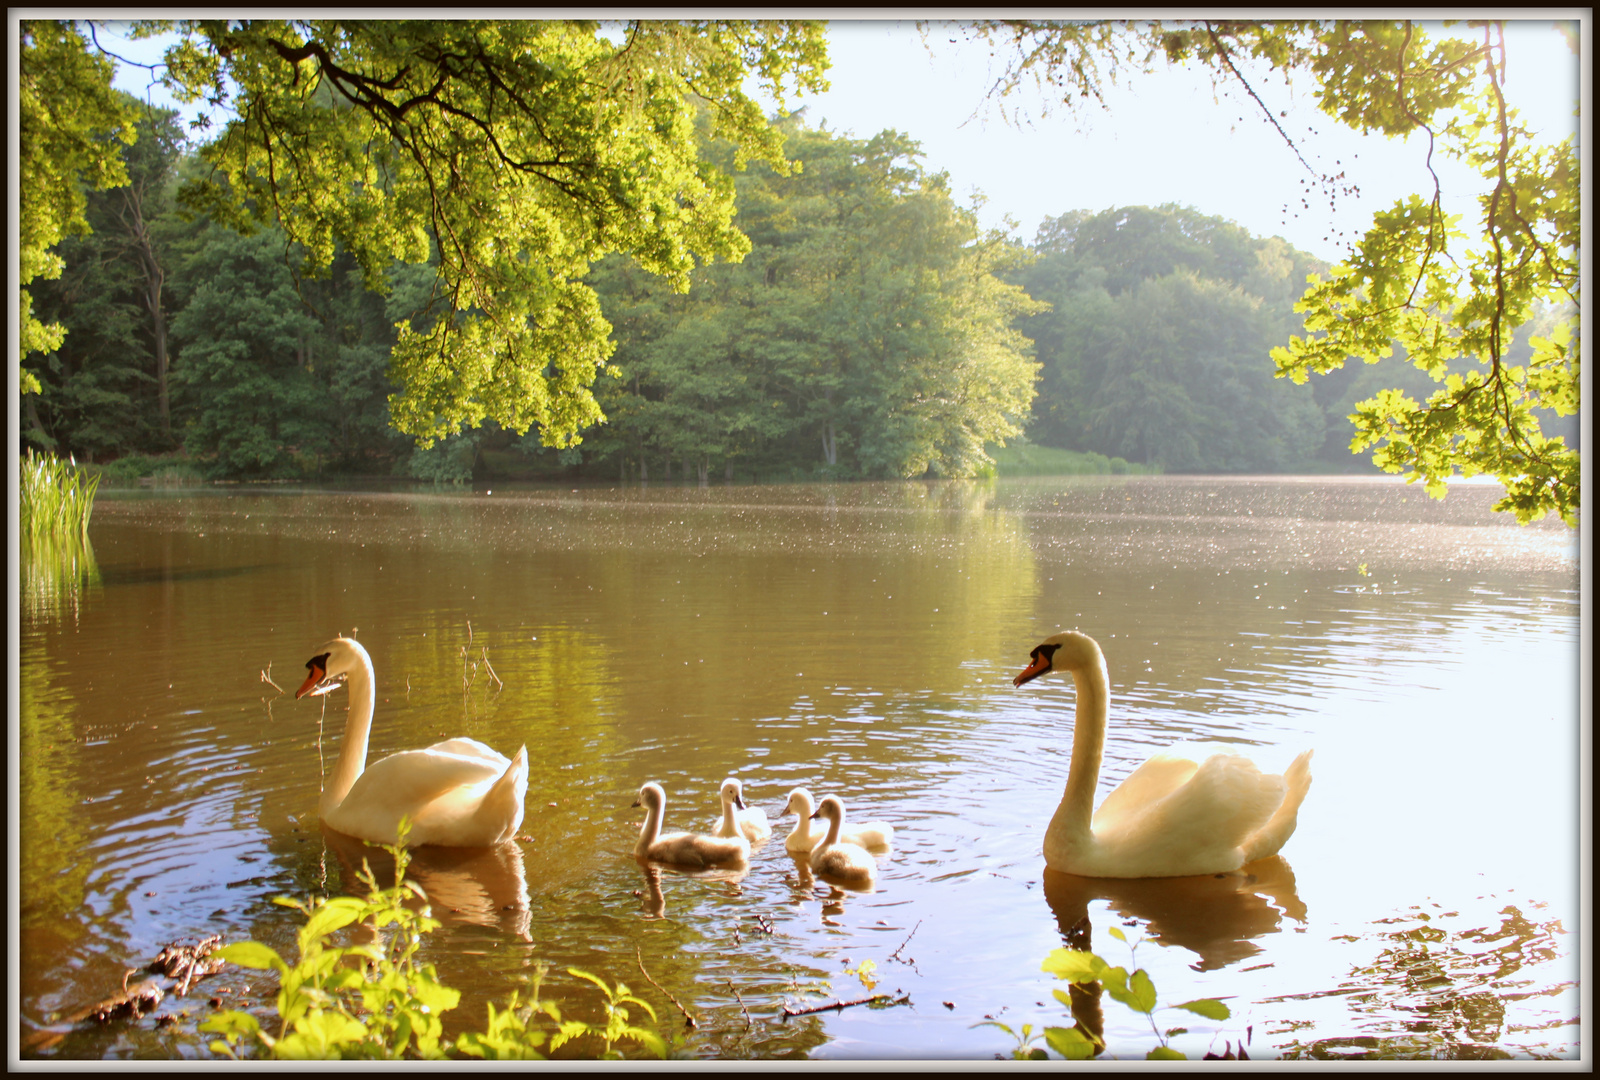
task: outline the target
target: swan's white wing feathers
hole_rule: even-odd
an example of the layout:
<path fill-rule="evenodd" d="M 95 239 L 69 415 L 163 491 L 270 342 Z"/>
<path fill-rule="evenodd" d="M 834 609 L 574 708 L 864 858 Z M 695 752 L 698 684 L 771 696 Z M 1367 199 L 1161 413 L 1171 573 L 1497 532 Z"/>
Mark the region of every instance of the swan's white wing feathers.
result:
<path fill-rule="evenodd" d="M 330 827 L 369 840 L 381 837 L 391 843 L 400 817 L 410 813 L 415 825 L 422 825 L 436 801 L 447 795 L 452 807 L 461 808 L 481 797 L 511 763 L 495 753 L 496 762 L 480 756 L 443 752 L 432 748 L 398 752 L 378 761 L 363 772 L 339 806 L 325 816 Z M 430 842 L 418 828 L 409 841 L 413 844 Z"/>
<path fill-rule="evenodd" d="M 1093 816 L 1093 828 L 1097 831 L 1106 828 L 1116 828 L 1123 818 L 1141 813 L 1191 779 L 1199 767 L 1197 761 L 1169 748 L 1150 757 L 1109 794 Z"/>
<path fill-rule="evenodd" d="M 480 741 L 466 737 L 457 737 L 437 743 L 425 748 L 425 752 L 434 752 L 467 757 L 475 757 L 497 765 L 500 774 L 510 765 L 510 760 Z"/>
<path fill-rule="evenodd" d="M 1188 779 L 1140 809 L 1129 800 L 1119 800 L 1116 814 L 1103 824 L 1098 816 L 1093 827 L 1096 846 L 1118 850 L 1129 869 L 1143 871 L 1129 876 L 1168 876 L 1209 872 L 1225 862 L 1231 870 L 1244 861 L 1240 846 L 1267 823 L 1284 800 L 1285 786 L 1282 776 L 1262 773 L 1252 760 L 1238 755 L 1216 754 L 1201 763 Z M 1159 767 L 1156 776 L 1170 775 L 1175 770 L 1170 764 Z"/>

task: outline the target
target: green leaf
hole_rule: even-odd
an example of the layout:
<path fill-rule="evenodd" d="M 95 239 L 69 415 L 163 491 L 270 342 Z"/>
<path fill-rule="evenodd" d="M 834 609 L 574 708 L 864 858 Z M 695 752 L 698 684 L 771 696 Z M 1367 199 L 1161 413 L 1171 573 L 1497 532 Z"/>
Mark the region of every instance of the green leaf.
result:
<path fill-rule="evenodd" d="M 1152 1013 L 1156 1005 L 1157 995 L 1152 981 L 1143 968 L 1134 971 L 1129 984 L 1133 1000 L 1131 1005 L 1139 1011 L 1147 1014 Z"/>
<path fill-rule="evenodd" d="M 344 897 L 337 897 L 327 901 L 313 912 L 306 924 L 298 933 L 302 949 L 317 942 L 328 934 L 357 920 L 367 911 L 368 906 L 365 901 Z"/>
<path fill-rule="evenodd" d="M 1118 926 L 1112 926 L 1108 928 L 1108 932 L 1111 936 L 1120 941 L 1126 942 L 1127 939 L 1123 931 Z"/>
<path fill-rule="evenodd" d="M 256 969 L 273 969 L 281 974 L 287 971 L 288 967 L 275 951 L 268 946 L 251 941 L 233 943 L 216 950 L 212 956 L 246 967 Z"/>
<path fill-rule="evenodd" d="M 1198 999 L 1172 1006 L 1193 1012 L 1213 1020 L 1227 1020 L 1231 1014 L 1230 1010 L 1222 1001 L 1215 999 Z"/>
<path fill-rule="evenodd" d="M 1107 968 L 1105 961 L 1093 953 L 1065 948 L 1056 948 L 1049 953 L 1040 968 L 1070 982 L 1085 983 L 1096 981 Z"/>
<path fill-rule="evenodd" d="M 1086 1036 L 1079 1028 L 1047 1027 L 1044 1031 L 1044 1038 L 1049 1048 L 1069 1060 L 1086 1060 L 1094 1056 L 1100 1044 Z"/>
<path fill-rule="evenodd" d="M 1170 1047 L 1162 1045 L 1152 1049 L 1146 1056 L 1146 1060 L 1187 1060 L 1186 1055 Z"/>

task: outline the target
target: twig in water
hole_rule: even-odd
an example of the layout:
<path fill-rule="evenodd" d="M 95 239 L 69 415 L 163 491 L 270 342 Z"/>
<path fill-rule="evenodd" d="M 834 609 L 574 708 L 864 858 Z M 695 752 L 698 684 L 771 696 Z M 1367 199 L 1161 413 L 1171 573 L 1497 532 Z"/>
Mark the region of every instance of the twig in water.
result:
<path fill-rule="evenodd" d="M 914 959 L 902 959 L 899 955 L 902 949 L 906 946 L 919 928 L 921 920 L 919 920 L 907 937 L 901 943 L 887 958 L 890 960 L 898 960 L 909 965 L 914 965 Z"/>
<path fill-rule="evenodd" d="M 748 1009 L 743 1002 L 742 998 L 732 980 L 726 980 L 728 986 L 735 996 L 743 1012 L 746 1022 L 746 1029 L 749 1030 L 753 1027 Z"/>
<path fill-rule="evenodd" d="M 286 692 L 274 682 L 270 677 L 271 661 L 266 669 L 260 673 L 261 681 L 270 685 L 281 695 Z"/>
<path fill-rule="evenodd" d="M 697 1020 L 673 995 L 662 987 L 649 975 L 642 962 L 642 952 L 636 945 L 636 954 L 640 971 L 643 976 L 677 1008 L 684 1017 L 688 1028 L 692 1029 L 697 1026 Z"/>
<path fill-rule="evenodd" d="M 880 1001 L 887 1001 L 893 1004 L 910 1004 L 909 994 L 894 999 L 890 994 L 884 993 L 854 1000 L 833 1002 L 805 1008 L 791 1008 L 785 1005 L 781 1013 L 787 1017 L 812 1014 Z"/>
<path fill-rule="evenodd" d="M 487 656 L 487 651 L 486 647 L 482 647 L 482 656 L 484 664 L 490 675 L 496 683 L 498 689 L 503 690 L 503 682 L 494 671 Z"/>

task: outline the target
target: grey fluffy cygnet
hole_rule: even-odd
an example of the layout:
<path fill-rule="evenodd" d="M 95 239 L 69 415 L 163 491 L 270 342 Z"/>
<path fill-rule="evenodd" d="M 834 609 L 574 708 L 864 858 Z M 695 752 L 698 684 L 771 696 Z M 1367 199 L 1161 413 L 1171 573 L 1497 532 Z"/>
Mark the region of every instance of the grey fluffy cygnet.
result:
<path fill-rule="evenodd" d="M 699 868 L 724 864 L 742 864 L 748 861 L 750 851 L 749 842 L 743 837 L 720 837 L 682 832 L 662 834 L 661 827 L 666 801 L 665 792 L 659 784 L 650 782 L 643 785 L 633 806 L 643 806 L 648 812 L 635 848 L 635 857 L 683 866 Z"/>

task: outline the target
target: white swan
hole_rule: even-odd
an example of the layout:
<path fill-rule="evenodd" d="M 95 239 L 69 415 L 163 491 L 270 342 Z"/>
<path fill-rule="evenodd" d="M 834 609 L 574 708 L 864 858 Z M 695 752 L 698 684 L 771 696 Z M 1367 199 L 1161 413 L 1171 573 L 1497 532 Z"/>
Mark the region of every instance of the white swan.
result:
<path fill-rule="evenodd" d="M 808 863 L 815 872 L 852 883 L 870 882 L 875 875 L 876 865 L 871 855 L 862 846 L 840 840 L 845 814 L 843 803 L 837 796 L 829 795 L 823 797 L 814 817 L 826 819 L 828 823 L 825 838 L 811 850 Z"/>
<path fill-rule="evenodd" d="M 526 746 L 511 761 L 477 740 L 457 737 L 422 749 L 395 753 L 367 766 L 366 759 L 375 699 L 373 664 L 363 645 L 353 639 L 337 638 L 324 644 L 307 665 L 308 675 L 295 697 L 331 691 L 340 675 L 348 679 L 350 705 L 339 757 L 319 803 L 321 820 L 335 831 L 374 843 L 395 844 L 401 817 L 411 817 L 407 846 L 488 847 L 514 838 L 523 820 L 528 773 Z"/>
<path fill-rule="evenodd" d="M 693 867 L 703 867 L 719 864 L 740 864 L 749 861 L 750 843 L 743 836 L 723 837 L 678 832 L 662 835 L 661 828 L 666 801 L 664 790 L 658 783 L 650 782 L 643 785 L 633 807 L 643 806 L 648 811 L 634 851 L 637 858 Z"/>
<path fill-rule="evenodd" d="M 742 784 L 738 779 L 730 777 L 723 782 L 719 792 L 722 805 L 722 815 L 715 821 L 711 836 L 724 837 L 742 835 L 753 844 L 764 842 L 771 836 L 772 830 L 764 810 L 757 807 L 748 807 L 742 796 Z"/>
<path fill-rule="evenodd" d="M 808 854 L 825 835 L 824 831 L 812 831 L 810 825 L 815 806 L 812 796 L 806 788 L 795 788 L 790 793 L 782 814 L 795 813 L 798 817 L 796 825 L 786 838 L 785 848 L 792 853 Z M 894 831 L 892 825 L 879 821 L 870 821 L 861 824 L 841 827 L 840 840 L 868 848 L 886 848 L 891 845 Z"/>
<path fill-rule="evenodd" d="M 1216 753 L 1196 762 L 1171 748 L 1150 757 L 1109 794 L 1090 820 L 1104 743 L 1108 705 L 1108 674 L 1099 644 L 1082 633 L 1071 631 L 1053 635 L 1031 651 L 1032 663 L 1012 680 L 1017 687 L 1055 668 L 1070 672 L 1076 685 L 1077 709 L 1071 763 L 1063 797 L 1047 828 L 1044 841 L 1045 862 L 1051 869 L 1086 877 L 1132 878 L 1181 876 L 1230 872 L 1246 863 L 1276 854 L 1295 830 L 1299 807 L 1310 785 L 1310 750 L 1300 753 L 1282 776 L 1262 773 L 1247 757 Z"/>

